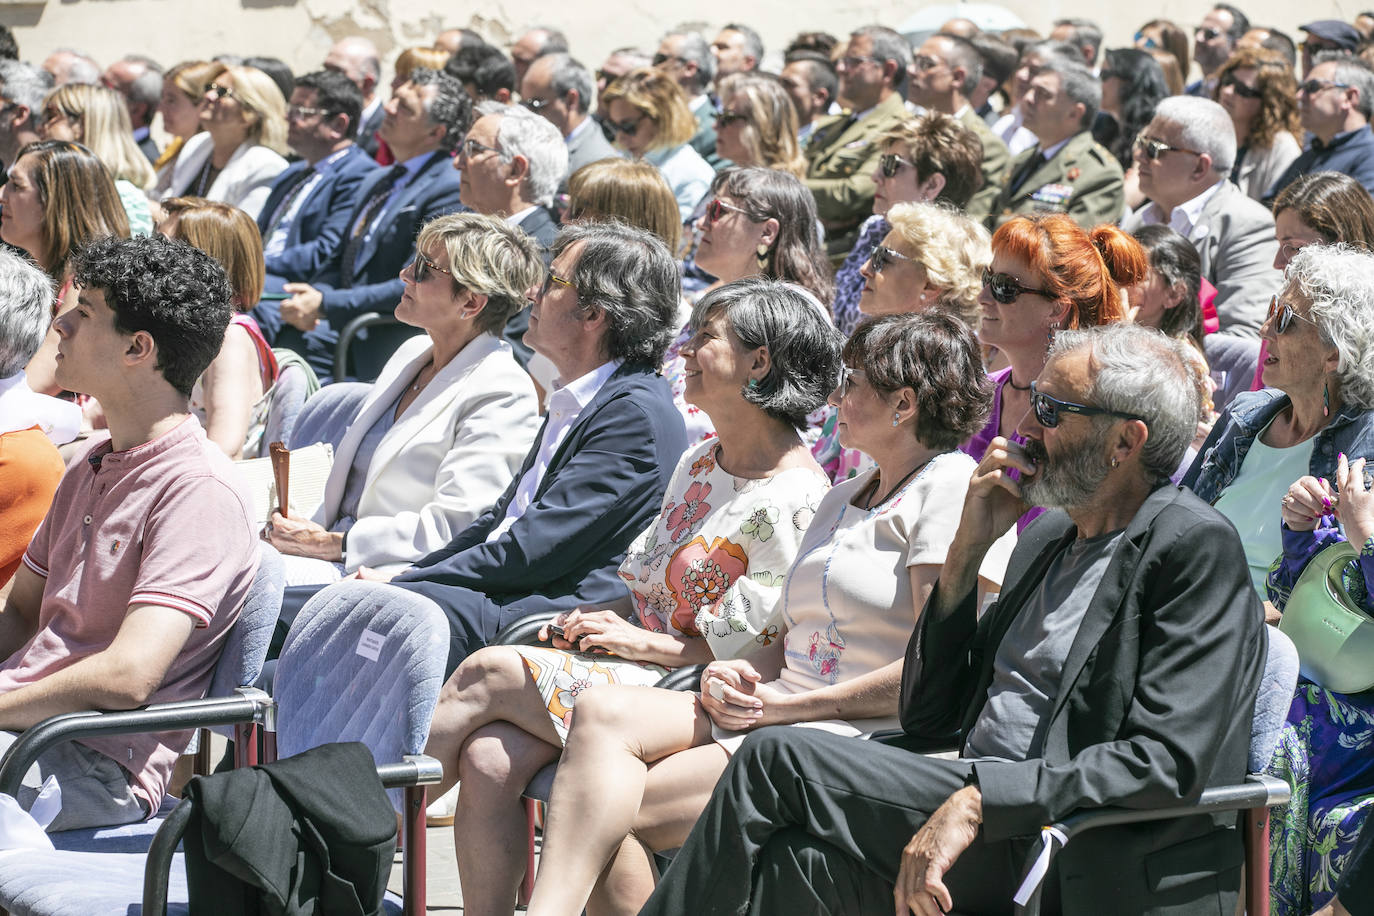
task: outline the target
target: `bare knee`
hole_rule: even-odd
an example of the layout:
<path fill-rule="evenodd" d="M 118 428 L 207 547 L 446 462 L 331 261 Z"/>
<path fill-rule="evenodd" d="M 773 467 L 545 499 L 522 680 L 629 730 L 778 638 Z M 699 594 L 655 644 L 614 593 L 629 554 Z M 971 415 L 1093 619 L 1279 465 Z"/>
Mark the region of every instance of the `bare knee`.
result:
<path fill-rule="evenodd" d="M 534 774 L 551 759 L 556 758 L 557 750 L 507 723 L 500 722 L 477 728 L 464 744 L 459 755 L 459 777 L 463 784 L 481 793 L 498 796 L 502 800 L 518 797 Z"/>
<path fill-rule="evenodd" d="M 602 685 L 578 693 L 572 715 L 572 721 L 576 731 L 584 735 L 590 732 L 621 732 L 626 728 L 633 716 L 634 704 L 630 692 L 613 685 Z"/>
<path fill-rule="evenodd" d="M 483 648 L 469 656 L 455 671 L 445 684 L 441 693 L 440 702 L 468 699 L 477 696 L 488 696 L 504 691 L 522 688 L 529 677 L 524 660 L 514 648 L 502 646 Z"/>

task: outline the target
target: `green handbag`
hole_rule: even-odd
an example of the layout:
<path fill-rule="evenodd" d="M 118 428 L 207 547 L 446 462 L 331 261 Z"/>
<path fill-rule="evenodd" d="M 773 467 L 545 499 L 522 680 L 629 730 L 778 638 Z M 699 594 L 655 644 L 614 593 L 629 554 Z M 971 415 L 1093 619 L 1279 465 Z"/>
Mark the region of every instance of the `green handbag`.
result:
<path fill-rule="evenodd" d="M 1342 580 L 1343 568 L 1359 554 L 1349 542 L 1341 542 L 1323 549 L 1307 564 L 1292 591 L 1279 623 L 1279 629 L 1291 638 L 1297 648 L 1302 676 L 1328 690 L 1343 694 L 1359 693 L 1374 686 L 1374 620 L 1349 597 Z"/>

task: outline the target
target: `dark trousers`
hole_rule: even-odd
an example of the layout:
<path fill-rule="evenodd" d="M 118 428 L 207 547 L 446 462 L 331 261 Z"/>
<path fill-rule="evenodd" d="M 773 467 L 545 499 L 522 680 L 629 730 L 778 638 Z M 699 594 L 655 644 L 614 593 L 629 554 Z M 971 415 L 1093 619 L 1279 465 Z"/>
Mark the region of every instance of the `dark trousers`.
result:
<path fill-rule="evenodd" d="M 972 766 L 967 762 L 935 759 L 875 742 L 863 742 L 807 728 L 765 728 L 747 739 L 730 762 L 704 812 L 640 916 L 668 916 L 681 913 L 712 914 L 892 913 L 892 891 L 905 845 L 936 808 L 963 786 Z M 975 841 L 945 877 L 958 913 L 1009 913 L 1027 846 L 1021 843 Z M 1045 881 L 1045 913 L 1058 911 L 1057 877 L 1053 872 Z"/>

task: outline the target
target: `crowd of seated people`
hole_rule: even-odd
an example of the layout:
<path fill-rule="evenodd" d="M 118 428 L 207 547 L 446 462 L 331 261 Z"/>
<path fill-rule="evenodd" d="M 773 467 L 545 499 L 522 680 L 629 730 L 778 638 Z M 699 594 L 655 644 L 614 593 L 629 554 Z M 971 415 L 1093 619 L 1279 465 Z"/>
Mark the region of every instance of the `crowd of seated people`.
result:
<path fill-rule="evenodd" d="M 534 878 L 530 912 L 863 912 L 1005 912 L 1039 828 L 1082 807 L 1166 808 L 1244 778 L 1269 644 L 1305 574 L 1348 542 L 1341 588 L 1372 617 L 1374 425 L 1374 16 L 1305 23 L 1302 45 L 1226 2 L 1195 10 L 1196 30 L 1153 18 L 1118 48 L 1087 18 L 993 33 L 961 17 L 919 34 L 857 21 L 846 35 L 804 31 L 780 51 L 745 22 L 640 35 L 596 64 L 552 24 L 517 31 L 507 47 L 458 28 L 386 55 L 365 37 L 345 36 L 299 76 L 274 58 L 202 55 L 167 68 L 136 54 L 102 64 L 68 47 L 34 65 L 0 51 L 0 742 L 52 714 L 201 696 L 267 544 L 285 558 L 281 635 L 310 601 L 363 611 L 380 593 L 450 625 L 428 751 L 446 767 L 434 813 L 452 818 L 465 907 L 508 913 L 525 878 Z M 1268 766 L 1294 793 L 1272 816 L 1270 910 L 1283 916 L 1369 911 L 1368 853 L 1374 689 L 1342 693 L 1305 666 Z M 1069 913 L 1232 911 L 1243 886 L 1238 818 L 1222 815 L 1118 827 L 1065 847 L 1041 882 L 1047 909 Z M 186 735 L 89 740 L 43 758 L 25 780 L 25 805 L 49 774 L 70 785 L 55 829 L 141 820 L 157 809 Z M 317 505 L 256 513 L 238 460 L 263 454 L 289 365 L 339 414 L 315 434 L 332 448 Z M 524 785 L 555 761 L 539 873 L 526 876 Z M 655 687 L 673 669 L 704 665 L 691 691 Z M 506 645 L 511 626 L 534 621 L 528 645 Z M 681 846 L 666 874 L 654 855 Z"/>

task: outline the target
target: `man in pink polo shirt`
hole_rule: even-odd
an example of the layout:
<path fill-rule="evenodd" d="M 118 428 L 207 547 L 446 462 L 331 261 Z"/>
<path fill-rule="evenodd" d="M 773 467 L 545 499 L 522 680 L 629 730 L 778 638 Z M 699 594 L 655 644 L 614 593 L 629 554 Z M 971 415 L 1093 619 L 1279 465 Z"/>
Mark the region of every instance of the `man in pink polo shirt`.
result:
<path fill-rule="evenodd" d="M 64 388 L 97 398 L 108 420 L 109 431 L 72 462 L 26 552 L 0 621 L 0 729 L 15 734 L 52 715 L 83 709 L 121 709 L 204 696 L 223 641 L 249 589 L 257 563 L 250 509 L 224 455 L 209 442 L 187 406 L 192 385 L 218 353 L 230 315 L 230 289 L 220 264 L 195 248 L 159 237 L 94 241 L 74 258 L 79 304 L 53 320 L 60 338 L 56 378 Z M 103 738 L 66 743 L 43 757 L 29 774 L 19 801 L 27 807 L 43 779 L 54 774 L 62 788 L 62 811 L 49 830 L 126 823 L 144 818 L 160 804 L 174 763 L 189 739 L 189 732 Z"/>

